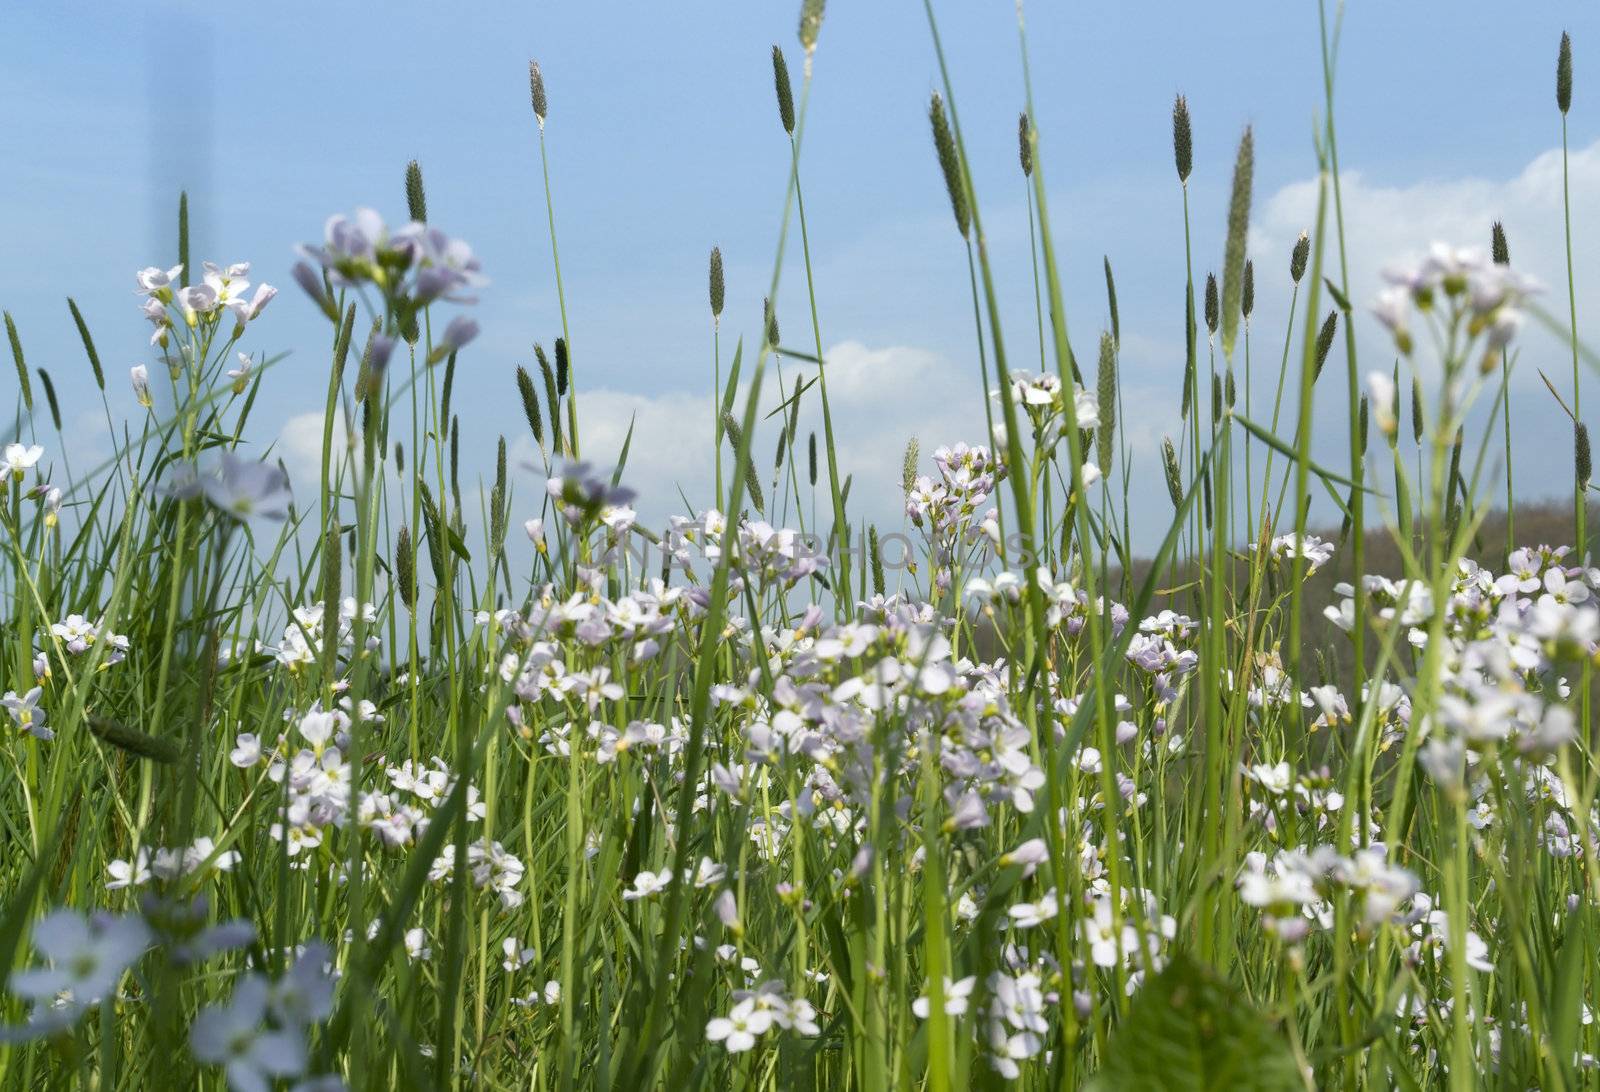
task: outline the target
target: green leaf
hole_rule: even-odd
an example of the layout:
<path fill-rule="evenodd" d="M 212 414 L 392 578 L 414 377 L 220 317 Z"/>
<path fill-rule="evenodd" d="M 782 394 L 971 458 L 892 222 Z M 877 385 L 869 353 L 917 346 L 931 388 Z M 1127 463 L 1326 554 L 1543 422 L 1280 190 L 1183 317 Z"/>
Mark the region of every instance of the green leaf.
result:
<path fill-rule="evenodd" d="M 1192 958 L 1181 953 L 1136 995 L 1127 1019 L 1110 1041 L 1104 1065 L 1091 1086 L 1097 1090 L 1149 1089 L 1245 1092 L 1274 1092 L 1305 1087 L 1294 1056 L 1279 1031 L 1240 990 Z"/>
<path fill-rule="evenodd" d="M 1295 449 L 1274 435 L 1267 429 L 1236 413 L 1228 414 L 1248 431 L 1264 443 L 1289 459 L 1294 460 L 1299 457 Z M 1307 460 L 1307 467 L 1325 481 L 1332 481 L 1377 496 L 1377 491 L 1355 482 L 1348 478 L 1326 468 L 1311 460 Z"/>
<path fill-rule="evenodd" d="M 1551 1047 L 1556 1063 L 1570 1080 L 1574 1075 L 1572 1071 L 1572 1060 L 1578 1052 L 1581 1041 L 1580 1017 L 1583 1011 L 1583 984 L 1584 972 L 1590 961 L 1586 952 L 1584 923 L 1585 911 L 1581 908 L 1568 915 L 1562 943 L 1556 959 L 1556 972 L 1549 1005 L 1551 1016 Z"/>
<path fill-rule="evenodd" d="M 1325 277 L 1324 285 L 1334 300 L 1339 310 L 1347 315 L 1352 313 L 1352 307 L 1348 299 L 1330 279 Z"/>
<path fill-rule="evenodd" d="M 733 406 L 742 364 L 742 337 L 736 345 L 728 377 L 725 383 L 722 397 L 721 414 L 731 413 Z M 717 438 L 721 438 L 720 425 Z"/>
<path fill-rule="evenodd" d="M 611 484 L 615 489 L 620 483 L 624 468 L 627 462 L 636 423 L 636 413 L 630 415 L 629 426 L 611 480 Z"/>

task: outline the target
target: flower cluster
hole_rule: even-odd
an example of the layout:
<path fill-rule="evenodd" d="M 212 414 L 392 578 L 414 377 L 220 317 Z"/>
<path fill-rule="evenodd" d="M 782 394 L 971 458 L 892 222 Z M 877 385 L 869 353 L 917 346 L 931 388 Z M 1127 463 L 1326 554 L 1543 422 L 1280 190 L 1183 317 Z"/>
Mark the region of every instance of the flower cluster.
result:
<path fill-rule="evenodd" d="M 1005 476 L 1005 469 L 986 447 L 963 444 L 936 449 L 933 458 L 939 477 L 918 476 L 906 496 L 906 514 L 927 538 L 935 568 L 933 581 L 941 589 L 949 587 L 964 550 L 986 540 L 998 546 L 1000 538 L 997 509 L 983 510 L 998 481 Z"/>
<path fill-rule="evenodd" d="M 340 311 L 330 288 L 374 289 L 381 296 L 390 324 L 374 338 L 369 350 L 369 367 L 381 372 L 392 352 L 397 334 L 413 341 L 418 334 L 419 315 L 437 300 L 466 304 L 477 302 L 467 292 L 485 283 L 479 261 L 468 244 L 426 224 L 412 221 L 390 232 L 379 212 L 363 207 L 350 216 L 334 215 L 326 222 L 323 245 L 306 244 L 298 248 L 304 259 L 292 268 L 295 280 L 334 323 L 340 321 Z M 436 341 L 429 363 L 440 360 L 471 342 L 480 331 L 476 322 L 462 314 L 452 319 Z"/>
<path fill-rule="evenodd" d="M 1290 563 L 1299 558 L 1305 560 L 1307 576 L 1314 573 L 1330 560 L 1334 553 L 1334 545 L 1314 535 L 1300 535 L 1294 531 L 1271 539 L 1267 546 L 1267 554 L 1275 562 Z M 1252 550 L 1257 547 L 1252 543 Z"/>
<path fill-rule="evenodd" d="M 158 267 L 146 267 L 135 274 L 137 293 L 146 298 L 142 311 L 154 328 L 150 344 L 167 348 L 172 330 L 178 325 L 190 329 L 215 326 L 226 312 L 235 319 L 232 338 L 240 337 L 247 325 L 258 317 L 277 293 L 277 288 L 263 283 L 250 293 L 250 262 L 233 263 L 225 267 L 205 261 L 201 282 L 186 286 L 179 282 L 185 268 L 180 264 L 164 270 Z"/>
<path fill-rule="evenodd" d="M 1373 307 L 1378 318 L 1390 331 L 1400 352 L 1409 356 L 1415 344 L 1410 321 L 1413 309 L 1426 315 L 1442 305 L 1455 317 L 1464 319 L 1469 337 L 1484 335 L 1491 350 L 1505 348 L 1522 324 L 1521 303 L 1540 289 L 1538 283 L 1503 264 L 1491 263 L 1487 254 L 1475 248 L 1457 248 L 1436 242 L 1419 264 L 1387 268 L 1384 275 L 1390 286 L 1381 293 Z"/>
<path fill-rule="evenodd" d="M 156 848 L 153 854 L 148 847 L 139 847 L 131 860 L 115 859 L 108 863 L 106 889 L 111 890 L 142 887 L 153 879 L 165 882 L 192 875 L 207 867 L 229 872 L 241 859 L 238 852 L 233 850 L 219 851 L 214 840 L 208 837 L 200 837 L 187 847 L 175 848 Z"/>
<path fill-rule="evenodd" d="M 559 474 L 550 476 L 545 489 L 569 524 L 578 528 L 599 517 L 610 526 L 620 522 L 625 511 L 627 520 L 631 525 L 632 513 L 624 507 L 636 496 L 633 490 L 620 486 L 588 463 L 569 463 Z"/>
<path fill-rule="evenodd" d="M 722 1044 L 729 1053 L 739 1053 L 752 1049 L 760 1037 L 775 1029 L 789 1031 L 804 1037 L 813 1037 L 820 1034 L 814 1007 L 802 998 L 789 998 L 784 982 L 770 979 L 752 990 L 733 990 L 734 1003 L 727 1016 L 710 1019 L 706 1028 L 706 1037 L 709 1041 Z"/>
<path fill-rule="evenodd" d="M 1410 871 L 1390 864 L 1385 846 L 1375 842 L 1345 857 L 1327 845 L 1304 850 L 1284 850 L 1269 860 L 1261 851 L 1251 851 L 1237 880 L 1240 900 L 1262 911 L 1264 925 L 1287 944 L 1300 944 L 1314 927 L 1325 929 L 1333 927 L 1333 898 L 1345 894 L 1357 900 L 1362 928 L 1369 935 L 1383 924 L 1406 924 L 1403 912 L 1419 889 L 1418 879 Z"/>
<path fill-rule="evenodd" d="M 196 1017 L 190 1029 L 190 1046 L 198 1061 L 223 1068 L 232 1089 L 267 1089 L 275 1079 L 303 1077 L 310 1065 L 307 1040 L 309 1031 L 332 1015 L 334 983 L 331 971 L 332 952 L 323 944 L 308 944 L 281 978 L 272 980 L 261 974 L 247 974 L 238 980 L 228 1001 L 206 1007 Z M 325 1088 L 342 1088 L 342 1083 L 331 1077 L 318 1085 Z"/>
<path fill-rule="evenodd" d="M 495 894 L 504 910 L 513 910 L 522 904 L 524 896 L 518 887 L 524 876 L 525 866 L 520 859 L 506 851 L 500 842 L 480 839 L 467 847 L 467 870 L 474 887 Z M 447 850 L 435 859 L 428 874 L 430 880 L 440 882 L 450 879 L 454 872 L 456 856 L 454 850 Z"/>

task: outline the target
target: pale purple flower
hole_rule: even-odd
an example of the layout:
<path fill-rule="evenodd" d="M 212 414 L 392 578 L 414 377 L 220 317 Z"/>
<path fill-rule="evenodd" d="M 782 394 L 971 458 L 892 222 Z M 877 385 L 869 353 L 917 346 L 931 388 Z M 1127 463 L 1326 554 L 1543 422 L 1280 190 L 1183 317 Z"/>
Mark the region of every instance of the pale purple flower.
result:
<path fill-rule="evenodd" d="M 219 305 L 219 296 L 216 288 L 208 282 L 180 289 L 177 295 L 177 301 L 187 321 L 194 322 L 198 316 L 207 315 Z"/>
<path fill-rule="evenodd" d="M 446 358 L 468 344 L 478 336 L 480 327 L 476 321 L 464 315 L 458 315 L 451 320 L 441 335 L 428 358 L 429 363 L 435 363 Z"/>
<path fill-rule="evenodd" d="M 279 520 L 286 516 L 291 497 L 288 478 L 281 467 L 254 460 L 245 459 L 230 451 L 224 452 L 213 467 L 197 476 L 192 483 L 180 483 L 174 488 L 182 495 L 194 495 L 196 490 L 214 506 L 238 520 L 258 516 Z"/>
<path fill-rule="evenodd" d="M 20 443 L 9 443 L 4 450 L 4 465 L 0 472 L 9 472 L 13 477 L 20 479 L 39 462 L 45 452 L 41 445 L 24 445 Z"/>
<path fill-rule="evenodd" d="M 946 1015 L 956 1016 L 965 1014 L 968 1008 L 969 998 L 975 986 L 977 976 L 969 976 L 953 982 L 947 975 L 943 980 L 943 1010 Z M 914 1014 L 920 1018 L 925 1019 L 931 1014 L 930 998 L 925 996 L 916 999 L 912 1006 Z"/>
<path fill-rule="evenodd" d="M 240 295 L 228 298 L 223 305 L 234 315 L 239 327 L 243 327 L 249 322 L 257 318 L 265 307 L 276 295 L 278 290 L 268 284 L 261 284 L 248 302 Z"/>
<path fill-rule="evenodd" d="M 613 485 L 607 476 L 599 472 L 587 462 L 566 464 L 559 475 L 553 476 L 547 481 L 547 493 L 559 506 L 564 516 L 570 523 L 577 524 L 598 515 L 604 507 L 626 505 L 635 498 L 634 490 Z"/>
<path fill-rule="evenodd" d="M 291 274 L 296 282 L 331 320 L 337 321 L 339 316 L 332 299 L 328 296 L 323 279 L 308 263 L 301 261 L 295 263 L 291 270 Z"/>
<path fill-rule="evenodd" d="M 138 292 L 146 295 L 157 294 L 169 289 L 182 273 L 183 265 L 179 264 L 163 271 L 158 267 L 147 267 L 136 272 L 136 283 Z"/>
<path fill-rule="evenodd" d="M 142 919 L 135 915 L 86 917 L 76 910 L 60 909 L 45 916 L 32 929 L 32 945 L 51 966 L 16 972 L 9 981 L 13 992 L 36 1003 L 30 1026 L 39 1035 L 71 1025 L 86 1010 L 110 996 L 123 974 L 143 953 L 150 943 L 150 932 Z"/>
<path fill-rule="evenodd" d="M 303 1027 L 326 1020 L 331 1014 L 334 988 L 330 973 L 332 954 L 325 944 L 311 943 L 303 947 L 294 964 L 273 984 L 269 997 L 270 1012 L 281 1025 Z"/>
<path fill-rule="evenodd" d="M 634 901 L 651 897 L 666 889 L 672 881 L 673 877 L 672 869 L 668 868 L 658 872 L 643 870 L 634 876 L 631 888 L 623 893 L 623 900 Z"/>
<path fill-rule="evenodd" d="M 7 710 L 15 726 L 42 741 L 54 739 L 54 732 L 45 726 L 47 717 L 45 711 L 38 706 L 42 692 L 40 687 L 36 686 L 20 696 L 14 691 L 7 691 L 0 699 L 0 706 Z"/>
<path fill-rule="evenodd" d="M 190 1029 L 190 1046 L 199 1061 L 224 1066 L 230 1088 L 237 1092 L 267 1092 L 275 1079 L 303 1075 L 307 1064 L 307 1052 L 303 1034 L 297 1029 L 270 1029 L 265 1025 L 270 989 L 268 982 L 257 974 L 241 979 L 228 1003 L 209 1006 L 199 1013 Z"/>

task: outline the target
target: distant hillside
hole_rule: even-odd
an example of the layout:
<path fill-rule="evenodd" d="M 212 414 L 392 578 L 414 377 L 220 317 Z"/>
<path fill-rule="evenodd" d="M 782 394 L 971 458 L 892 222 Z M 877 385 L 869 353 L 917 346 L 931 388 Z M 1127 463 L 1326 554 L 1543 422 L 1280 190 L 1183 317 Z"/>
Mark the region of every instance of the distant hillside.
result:
<path fill-rule="evenodd" d="M 1307 580 L 1302 593 L 1305 615 L 1303 634 L 1308 644 L 1308 667 L 1312 676 L 1347 678 L 1352 648 L 1349 637 L 1325 619 L 1323 609 L 1335 602 L 1334 586 L 1353 579 L 1353 553 L 1349 540 L 1341 541 L 1336 528 L 1313 530 L 1309 533 L 1337 544 L 1333 560 Z M 1512 517 L 1517 547 L 1543 544 L 1571 546 L 1574 538 L 1571 508 L 1554 501 L 1517 506 Z M 1497 573 L 1503 571 L 1507 547 L 1505 511 L 1496 509 L 1487 515 L 1467 555 Z M 1396 578 L 1404 572 L 1400 551 L 1387 529 L 1369 530 L 1365 537 L 1364 571 Z M 1191 614 L 1195 613 L 1189 591 L 1181 590 L 1162 597 L 1154 609 L 1165 607 Z M 1149 559 L 1136 562 L 1132 572 L 1131 588 L 1137 589 L 1148 571 Z M 1241 561 L 1232 566 L 1240 585 L 1235 593 L 1243 596 L 1248 573 Z M 1187 569 L 1180 568 L 1167 587 L 1180 587 L 1188 582 Z M 1600 508 L 1590 508 L 1589 527 L 1600 525 Z M 1112 571 L 1109 584 L 1114 588 L 1122 587 L 1120 574 Z M 1279 566 L 1280 575 L 1287 575 L 1287 566 Z"/>

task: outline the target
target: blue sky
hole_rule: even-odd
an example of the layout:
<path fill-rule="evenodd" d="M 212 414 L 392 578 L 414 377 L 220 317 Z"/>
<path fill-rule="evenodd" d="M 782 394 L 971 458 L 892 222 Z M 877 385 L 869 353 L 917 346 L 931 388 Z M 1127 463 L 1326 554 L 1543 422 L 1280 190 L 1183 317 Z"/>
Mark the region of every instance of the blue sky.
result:
<path fill-rule="evenodd" d="M 173 259 L 176 191 L 188 187 L 195 212 L 194 256 L 255 263 L 254 277 L 286 288 L 253 333 L 254 350 L 295 350 L 264 391 L 258 437 L 293 455 L 293 419 L 318 407 L 326 368 L 324 323 L 288 280 L 294 242 L 318 238 L 327 215 L 366 204 L 402 220 L 404 162 L 422 161 L 432 221 L 475 245 L 492 280 L 476 312 L 485 334 L 463 359 L 455 397 L 488 465 L 492 433 L 524 434 L 511 392 L 511 369 L 559 331 L 525 66 L 537 56 L 550 86 L 549 145 L 587 455 L 613 453 L 630 411 L 642 415 L 636 479 L 658 511 L 676 507 L 674 482 L 700 499 L 709 463 L 707 249 L 719 243 L 729 261 L 729 334 L 755 330 L 781 211 L 788 152 L 774 108 L 768 50 L 782 42 L 798 77 L 797 2 L 684 3 L 449 4 L 5 4 L 10 53 L 0 71 L 0 198 L 8 258 L 0 267 L 0 303 L 15 316 L 31 361 L 53 372 L 82 430 L 99 414 L 63 298 L 74 294 L 86 313 L 123 408 L 125 367 L 148 357 L 131 271 Z M 1315 6 L 1274 2 L 1032 5 L 1028 17 L 1039 125 L 1076 349 L 1087 357 L 1105 317 L 1101 255 L 1116 266 L 1143 507 L 1155 521 L 1165 503 L 1149 452 L 1161 431 L 1174 430 L 1181 359 L 1182 215 L 1168 128 L 1173 94 L 1187 94 L 1195 119 L 1196 171 L 1190 187 L 1198 274 L 1217 262 L 1234 143 L 1246 122 L 1255 127 L 1259 339 L 1281 344 L 1288 245 L 1310 218 L 1304 183 L 1314 172 L 1310 134 L 1321 100 Z M 892 510 L 898 451 L 914 431 L 924 447 L 983 436 L 965 263 L 929 143 L 925 109 L 938 75 L 921 4 L 833 2 L 822 33 L 803 166 L 824 344 L 839 351 L 845 452 L 866 512 Z M 1571 147 L 1586 154 L 1600 134 L 1600 83 L 1586 63 L 1600 18 L 1587 4 L 1493 5 L 1472 1 L 1448 5 L 1355 3 L 1346 17 L 1338 106 L 1358 297 L 1383 265 L 1428 242 L 1421 232 L 1481 245 L 1493 215 L 1506 218 L 1517 263 L 1565 286 L 1546 154 L 1560 142 L 1552 75 L 1559 32 L 1572 31 L 1578 56 Z M 1018 367 L 1035 352 L 1026 212 L 1014 134 L 1022 92 L 1012 3 L 937 3 Z M 1542 441 L 1555 417 L 1531 369 L 1519 386 L 1519 478 L 1566 482 L 1566 454 Z M 1579 240 L 1600 230 L 1600 149 L 1573 169 Z M 789 342 L 807 326 L 799 264 L 789 263 L 779 314 Z M 1370 317 L 1359 318 L 1365 365 L 1387 367 L 1387 350 Z M 1600 283 L 1600 259 L 1580 260 L 1580 299 Z M 1560 373 L 1559 346 L 1533 340 L 1537 364 Z"/>

